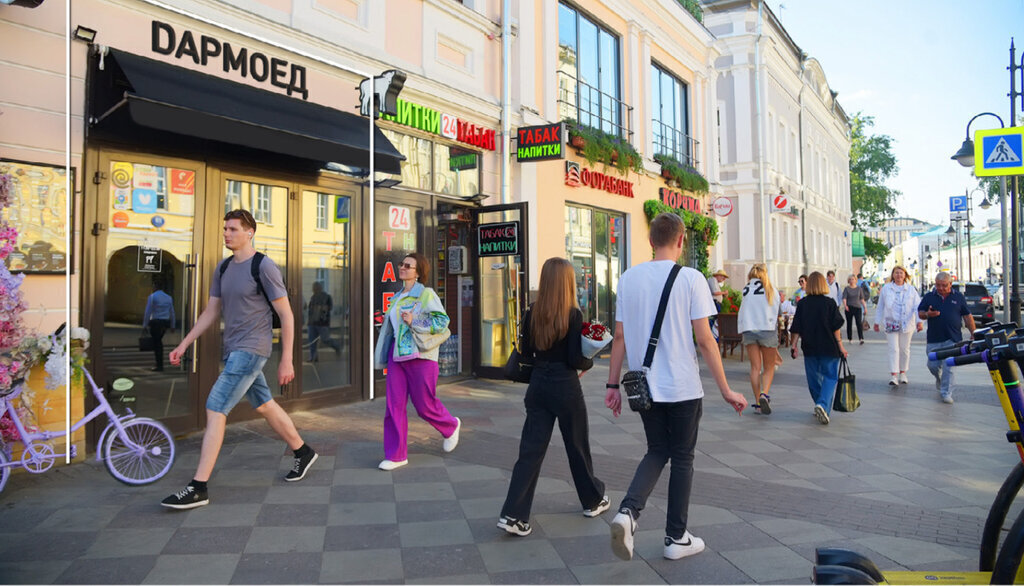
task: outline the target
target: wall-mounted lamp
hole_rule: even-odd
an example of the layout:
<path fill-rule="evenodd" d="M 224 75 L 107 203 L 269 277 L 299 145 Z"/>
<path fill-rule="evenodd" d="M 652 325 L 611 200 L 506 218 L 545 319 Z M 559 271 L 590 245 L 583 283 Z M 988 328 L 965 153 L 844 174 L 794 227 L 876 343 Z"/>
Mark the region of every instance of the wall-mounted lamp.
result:
<path fill-rule="evenodd" d="M 74 30 L 73 37 L 77 40 L 92 44 L 97 36 L 97 31 L 80 25 Z"/>
<path fill-rule="evenodd" d="M 383 179 L 379 179 L 374 182 L 375 188 L 391 188 L 396 186 L 401 183 L 401 179 L 388 178 Z M 365 186 L 369 186 L 369 181 L 365 181 L 360 185 Z"/>
<path fill-rule="evenodd" d="M 490 196 L 486 195 L 488 194 L 478 193 L 466 199 L 475 203 L 479 203 Z"/>

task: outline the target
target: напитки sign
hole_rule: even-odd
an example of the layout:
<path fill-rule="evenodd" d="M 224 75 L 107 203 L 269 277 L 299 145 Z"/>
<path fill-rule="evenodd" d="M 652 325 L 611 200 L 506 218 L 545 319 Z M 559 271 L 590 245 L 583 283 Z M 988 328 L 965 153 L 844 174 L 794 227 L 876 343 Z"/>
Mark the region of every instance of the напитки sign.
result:
<path fill-rule="evenodd" d="M 519 222 L 501 222 L 503 223 L 482 224 L 478 226 L 478 256 L 482 257 L 491 256 L 498 256 L 519 255 Z"/>

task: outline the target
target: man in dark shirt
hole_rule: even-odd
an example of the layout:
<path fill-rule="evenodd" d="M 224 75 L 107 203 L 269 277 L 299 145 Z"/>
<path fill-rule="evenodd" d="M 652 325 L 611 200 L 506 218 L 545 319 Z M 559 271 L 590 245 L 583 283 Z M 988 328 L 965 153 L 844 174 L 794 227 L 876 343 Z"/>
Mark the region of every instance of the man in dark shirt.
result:
<path fill-rule="evenodd" d="M 972 332 L 975 328 L 975 324 L 964 297 L 960 292 L 952 291 L 950 274 L 941 271 L 935 278 L 935 289 L 925 294 L 918 308 L 919 318 L 927 321 L 928 326 L 926 344 L 926 352 L 930 353 L 939 349 L 951 346 L 962 341 L 961 322 Z M 951 367 L 942 362 L 940 375 L 940 362 L 929 360 L 928 367 L 935 378 L 936 389 L 940 392 L 943 402 L 949 404 L 953 403 L 951 392 L 953 374 Z"/>

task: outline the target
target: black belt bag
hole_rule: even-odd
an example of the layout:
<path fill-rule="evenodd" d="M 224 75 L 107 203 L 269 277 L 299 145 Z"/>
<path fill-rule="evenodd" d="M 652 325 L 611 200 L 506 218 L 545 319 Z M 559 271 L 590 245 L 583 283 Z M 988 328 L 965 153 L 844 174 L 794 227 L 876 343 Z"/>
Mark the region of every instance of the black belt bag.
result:
<path fill-rule="evenodd" d="M 673 283 L 681 269 L 681 265 L 675 264 L 672 268 L 663 289 L 662 294 L 642 368 L 638 370 L 627 371 L 621 381 L 621 385 L 624 389 L 631 410 L 639 412 L 649 410 L 653 402 L 652 397 L 647 379 L 647 375 L 653 360 Z"/>

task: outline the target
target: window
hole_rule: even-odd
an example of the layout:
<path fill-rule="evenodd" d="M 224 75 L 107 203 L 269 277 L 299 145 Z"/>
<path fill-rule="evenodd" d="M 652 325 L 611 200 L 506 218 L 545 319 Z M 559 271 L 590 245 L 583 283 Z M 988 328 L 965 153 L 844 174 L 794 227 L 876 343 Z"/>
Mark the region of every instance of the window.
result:
<path fill-rule="evenodd" d="M 559 62 L 558 67 L 559 115 L 628 139 L 631 134 L 626 125 L 628 121 L 628 108 L 621 100 L 619 77 L 619 38 L 567 5 L 559 4 Z"/>
<path fill-rule="evenodd" d="M 696 168 L 696 161 L 693 157 L 697 143 L 689 135 L 689 98 L 687 85 L 653 63 L 651 69 L 651 86 L 650 90 L 652 114 L 653 148 L 654 153 L 668 155 L 689 166 Z"/>
<path fill-rule="evenodd" d="M 318 193 L 316 201 L 316 212 L 315 229 L 319 231 L 325 231 L 327 228 L 328 202 L 330 196 L 328 194 Z"/>
<path fill-rule="evenodd" d="M 585 320 L 596 320 L 604 324 L 613 325 L 615 321 L 614 311 L 619 277 L 625 269 L 625 217 L 620 214 L 603 210 L 573 205 L 565 205 L 566 256 L 575 267 L 578 302 Z"/>
<path fill-rule="evenodd" d="M 274 186 L 231 180 L 227 180 L 225 191 L 225 214 L 236 209 L 243 209 L 250 210 L 254 218 L 257 222 L 268 224 L 272 223 L 271 203 Z"/>
<path fill-rule="evenodd" d="M 268 224 L 272 223 L 271 214 L 271 186 L 263 185 L 254 185 L 257 189 L 255 205 L 253 211 L 254 219 L 258 222 L 262 222 Z"/>
<path fill-rule="evenodd" d="M 473 150 L 448 145 L 382 128 L 384 134 L 407 159 L 401 163 L 401 178 L 402 186 L 469 198 L 480 193 L 481 165 L 481 158 L 479 153 Z"/>

